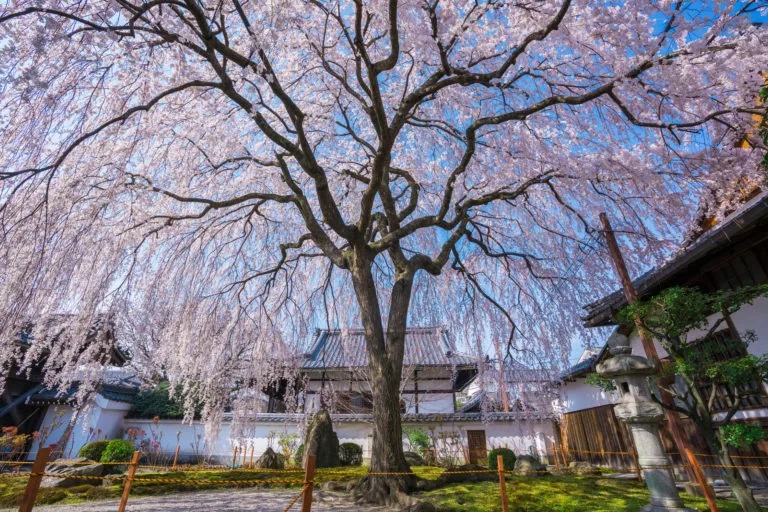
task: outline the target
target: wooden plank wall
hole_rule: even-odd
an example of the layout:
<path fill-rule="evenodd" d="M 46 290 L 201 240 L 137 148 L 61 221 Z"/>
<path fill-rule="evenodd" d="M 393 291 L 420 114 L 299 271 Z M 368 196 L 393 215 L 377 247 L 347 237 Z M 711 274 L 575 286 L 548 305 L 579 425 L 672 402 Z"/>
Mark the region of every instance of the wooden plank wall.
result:
<path fill-rule="evenodd" d="M 627 426 L 615 417 L 612 405 L 605 405 L 565 414 L 560 424 L 560 436 L 562 444 L 568 451 L 568 461 L 583 461 L 602 466 L 607 466 L 617 469 L 633 468 L 635 464 L 634 459 L 631 454 L 635 448 Z"/>
<path fill-rule="evenodd" d="M 632 455 L 634 444 L 627 425 L 615 417 L 612 404 L 565 414 L 559 425 L 559 437 L 561 446 L 568 449 L 568 461 L 584 461 L 618 470 L 628 470 L 635 467 L 635 461 Z M 736 465 L 750 467 L 740 468 L 741 473 L 746 480 L 757 483 L 768 483 L 768 441 L 760 441 L 756 445 L 743 449 L 729 448 Z M 692 421 L 687 418 L 681 418 L 682 433 L 692 451 L 696 453 L 707 477 L 713 480 L 723 478 L 720 469 L 706 466 L 718 465 L 718 460 L 705 454 L 709 452 Z M 683 462 L 671 436 L 662 426 L 661 435 L 664 446 L 672 464 L 678 466 L 674 471 L 678 479 L 683 480 L 687 479 L 685 470 L 681 467 Z M 768 419 L 754 420 L 768 429 Z"/>

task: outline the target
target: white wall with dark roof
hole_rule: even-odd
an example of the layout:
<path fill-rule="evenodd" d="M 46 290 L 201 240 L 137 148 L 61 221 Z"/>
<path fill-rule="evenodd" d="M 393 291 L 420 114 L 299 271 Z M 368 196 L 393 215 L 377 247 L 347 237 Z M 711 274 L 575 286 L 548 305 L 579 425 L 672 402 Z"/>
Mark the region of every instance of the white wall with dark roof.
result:
<path fill-rule="evenodd" d="M 107 399 L 98 393 L 93 401 L 75 417 L 75 410 L 71 405 L 61 404 L 49 406 L 38 431 L 45 434 L 44 445 L 48 445 L 52 443 L 63 444 L 63 449 L 59 446 L 63 457 L 74 457 L 85 444 L 94 440 L 121 438 L 123 434 L 123 425 L 125 416 L 131 408 L 131 404 Z M 64 435 L 74 416 L 74 424 L 68 437 Z M 32 451 L 36 452 L 39 443 L 37 441 Z M 31 453 L 30 460 L 34 458 L 34 453 Z"/>
<path fill-rule="evenodd" d="M 618 395 L 614 392 L 608 392 L 602 391 L 599 387 L 592 385 L 586 383 L 584 378 L 577 378 L 576 380 L 563 383 L 561 398 L 561 404 L 564 413 L 571 413 L 600 406 L 618 403 Z"/>

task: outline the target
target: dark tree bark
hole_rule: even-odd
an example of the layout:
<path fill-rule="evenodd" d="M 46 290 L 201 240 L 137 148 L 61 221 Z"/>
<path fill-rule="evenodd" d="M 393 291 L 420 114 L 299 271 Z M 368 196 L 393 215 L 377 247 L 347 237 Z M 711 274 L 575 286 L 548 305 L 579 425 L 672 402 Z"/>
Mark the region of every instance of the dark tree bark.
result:
<path fill-rule="evenodd" d="M 400 383 L 402 371 L 407 314 L 410 303 L 414 271 L 407 269 L 399 274 L 392 288 L 389 318 L 385 328 L 371 268 L 372 262 L 363 255 L 357 254 L 351 268 L 355 292 L 360 306 L 360 312 L 366 338 L 369 378 L 372 392 L 373 412 L 374 419 L 370 475 L 361 480 L 357 488 L 357 496 L 363 500 L 378 503 L 396 504 L 401 502 L 404 494 L 413 490 L 416 478 L 411 474 L 403 452 L 400 407 Z"/>
<path fill-rule="evenodd" d="M 763 510 L 759 505 L 755 499 L 752 491 L 746 484 L 739 471 L 735 466 L 726 446 L 717 434 L 715 426 L 706 423 L 698 425 L 704 432 L 704 437 L 710 452 L 716 456 L 719 463 L 723 468 L 723 475 L 725 480 L 731 488 L 734 496 L 742 508 L 743 512 L 759 512 Z"/>

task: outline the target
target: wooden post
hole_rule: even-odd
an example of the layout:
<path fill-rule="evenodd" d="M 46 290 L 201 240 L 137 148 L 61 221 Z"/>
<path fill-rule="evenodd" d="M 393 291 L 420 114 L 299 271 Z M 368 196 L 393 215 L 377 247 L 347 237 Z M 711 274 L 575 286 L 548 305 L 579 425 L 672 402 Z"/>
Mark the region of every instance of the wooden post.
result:
<path fill-rule="evenodd" d="M 637 301 L 638 297 L 633 285 L 607 215 L 601 212 L 600 217 L 604 229 L 603 233 L 607 243 L 614 266 L 620 279 L 627 304 L 630 305 Z M 665 417 L 667 421 L 666 427 L 672 436 L 679 453 L 684 454 L 687 446 L 681 433 L 680 418 L 677 412 L 664 408 Z M 641 339 L 646 356 L 657 364 L 660 364 L 659 356 L 650 334 L 643 327 L 640 318 L 635 315 L 634 322 Z M 670 394 L 662 389 L 661 399 L 664 404 L 671 405 L 673 400 Z M 686 466 L 688 476 L 691 481 L 697 481 L 698 477 L 692 469 Z M 703 489 L 707 487 L 706 480 L 702 481 L 698 480 L 699 485 Z"/>
<path fill-rule="evenodd" d="M 497 455 L 497 468 L 499 481 L 501 500 L 502 512 L 509 512 L 508 503 L 508 497 L 506 489 L 506 485 L 504 469 L 504 463 L 502 455 Z"/>
<path fill-rule="evenodd" d="M 178 458 L 180 450 L 180 445 L 177 444 L 174 457 L 173 462 L 172 468 L 175 470 L 177 466 Z"/>
<path fill-rule="evenodd" d="M 255 449 L 253 445 L 251 447 L 250 459 L 249 464 L 249 468 L 253 469 L 253 465 L 254 449 Z"/>
<path fill-rule="evenodd" d="M 706 500 L 711 512 L 717 512 L 719 511 L 712 488 L 707 484 L 705 476 L 695 455 L 690 449 L 686 447 L 685 453 L 699 482 L 704 482 L 704 487 L 700 489 Z"/>
<path fill-rule="evenodd" d="M 235 446 L 234 448 L 233 455 L 232 468 L 230 469 L 235 469 L 237 460 L 238 450 L 238 446 Z"/>
<path fill-rule="evenodd" d="M 633 443 L 632 450 L 632 455 L 635 468 L 635 470 L 638 481 L 642 483 L 643 479 L 642 478 L 642 471 L 640 467 L 638 453 Z"/>
<path fill-rule="evenodd" d="M 558 459 L 558 453 L 556 445 L 554 441 L 552 443 L 553 455 L 555 466 L 556 472 L 560 472 L 560 467 Z"/>
<path fill-rule="evenodd" d="M 505 412 L 509 412 L 509 406 L 508 395 L 506 387 L 506 379 L 500 345 L 498 338 L 494 336 L 494 340 L 493 340 L 498 360 L 499 360 L 498 369 L 500 377 L 499 378 L 499 386 L 502 397 L 503 411 Z"/>
<path fill-rule="evenodd" d="M 305 488 L 302 500 L 302 512 L 311 512 L 314 482 L 313 481 L 315 469 L 315 455 L 308 455 L 305 472 Z"/>
<path fill-rule="evenodd" d="M 244 447 L 242 451 L 242 467 L 245 468 L 246 464 L 247 448 L 248 447 Z"/>
<path fill-rule="evenodd" d="M 141 453 L 139 450 L 136 450 L 133 455 L 128 471 L 121 499 L 118 510 L 118 512 L 125 512 L 126 507 L 132 484 Z"/>
<path fill-rule="evenodd" d="M 51 453 L 56 445 L 52 445 L 44 448 L 39 448 L 34 462 L 20 506 L 19 512 L 31 512 L 33 508 L 35 501 L 45 469 Z"/>

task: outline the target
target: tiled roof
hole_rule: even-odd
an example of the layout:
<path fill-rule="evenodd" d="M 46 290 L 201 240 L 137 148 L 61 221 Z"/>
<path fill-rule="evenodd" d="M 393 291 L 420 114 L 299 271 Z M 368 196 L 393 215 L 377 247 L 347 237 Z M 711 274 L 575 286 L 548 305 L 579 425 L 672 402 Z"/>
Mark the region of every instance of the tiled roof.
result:
<path fill-rule="evenodd" d="M 302 366 L 306 369 L 351 368 L 367 366 L 364 330 L 319 330 L 315 336 L 315 341 Z M 405 340 L 404 366 L 476 366 L 475 360 L 467 355 L 457 353 L 449 337 L 446 329 L 438 327 L 429 327 L 425 328 L 411 328 L 407 330 Z"/>
<path fill-rule="evenodd" d="M 98 393 L 108 400 L 129 403 L 133 403 L 140 389 L 137 383 L 132 381 L 117 383 L 104 383 L 99 386 Z M 66 404 L 72 403 L 79 388 L 79 383 L 75 383 L 63 392 L 58 389 L 43 389 L 28 398 L 27 403 L 31 405 Z"/>

